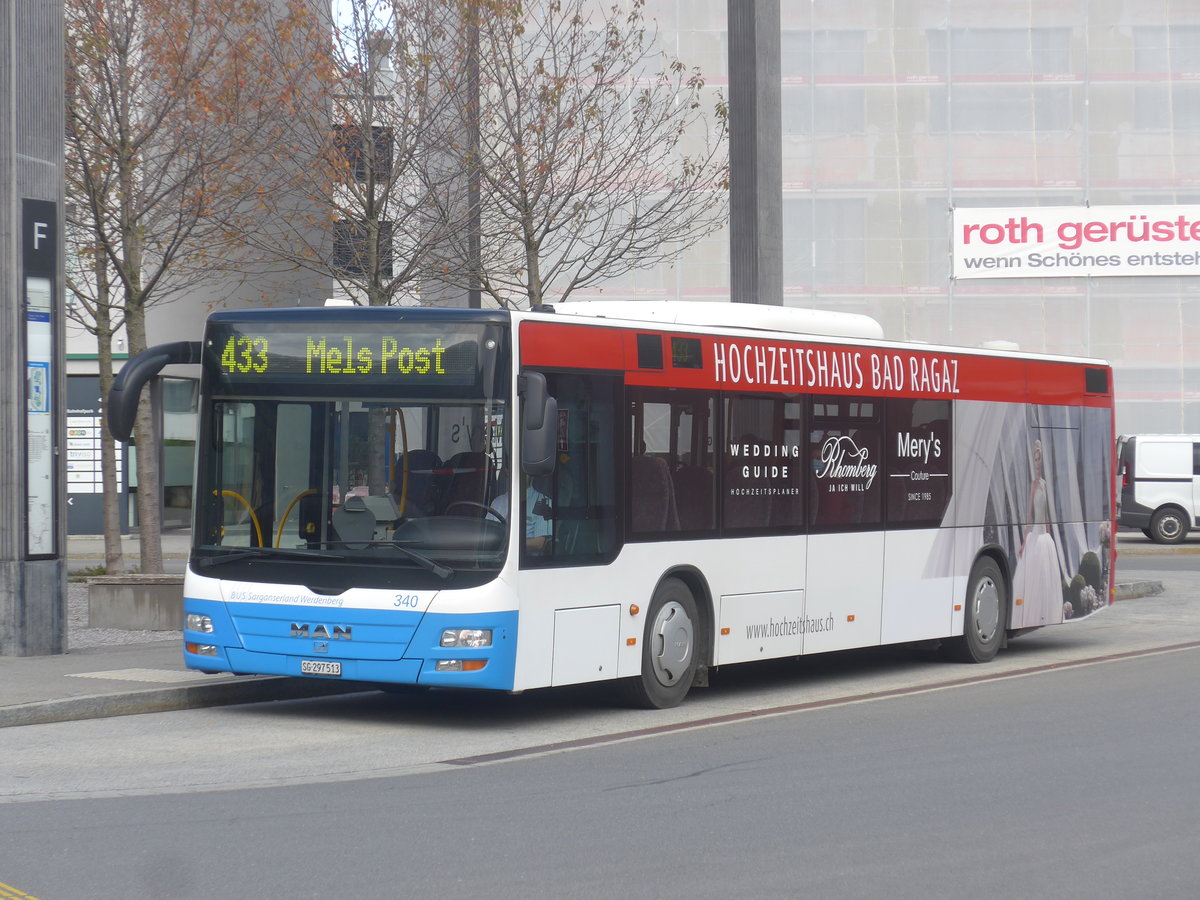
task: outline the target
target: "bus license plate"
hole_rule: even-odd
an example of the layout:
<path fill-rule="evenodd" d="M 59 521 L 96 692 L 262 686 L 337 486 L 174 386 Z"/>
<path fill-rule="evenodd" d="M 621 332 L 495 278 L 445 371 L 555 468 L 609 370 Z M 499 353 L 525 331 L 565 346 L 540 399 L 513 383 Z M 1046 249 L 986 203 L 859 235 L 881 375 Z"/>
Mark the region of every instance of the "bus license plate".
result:
<path fill-rule="evenodd" d="M 300 666 L 301 674 L 340 677 L 342 673 L 341 663 L 336 661 L 324 660 L 316 660 L 302 659 Z"/>

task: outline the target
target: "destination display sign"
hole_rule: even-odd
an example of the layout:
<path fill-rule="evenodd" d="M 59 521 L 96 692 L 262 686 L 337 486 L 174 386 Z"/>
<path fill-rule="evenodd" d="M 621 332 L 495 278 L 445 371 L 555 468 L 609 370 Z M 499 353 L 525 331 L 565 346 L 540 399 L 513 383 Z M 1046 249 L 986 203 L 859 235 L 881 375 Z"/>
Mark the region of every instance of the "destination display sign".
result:
<path fill-rule="evenodd" d="M 480 344 L 484 336 L 482 327 L 472 334 L 459 327 L 451 331 L 416 331 L 358 330 L 335 326 L 255 330 L 222 323 L 210 326 L 205 348 L 208 370 L 217 374 L 220 381 L 231 385 L 259 381 L 323 384 L 348 384 L 380 386 L 433 386 L 464 387 L 477 384 L 479 377 Z"/>

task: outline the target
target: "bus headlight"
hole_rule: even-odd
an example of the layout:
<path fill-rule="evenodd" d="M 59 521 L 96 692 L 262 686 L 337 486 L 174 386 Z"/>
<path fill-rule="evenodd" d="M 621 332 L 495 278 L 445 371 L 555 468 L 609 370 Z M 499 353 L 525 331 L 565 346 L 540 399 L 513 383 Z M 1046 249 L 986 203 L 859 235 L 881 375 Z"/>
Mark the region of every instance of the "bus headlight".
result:
<path fill-rule="evenodd" d="M 483 659 L 474 659 L 470 660 L 440 660 L 435 663 L 435 672 L 461 672 L 480 671 L 486 667 L 487 661 Z"/>
<path fill-rule="evenodd" d="M 441 647 L 475 648 L 484 648 L 492 646 L 492 629 L 485 629 L 464 628 L 460 629 L 444 629 L 439 642 Z"/>
<path fill-rule="evenodd" d="M 210 616 L 198 614 L 190 613 L 185 616 L 185 630 L 207 634 L 213 633 L 213 624 Z"/>
<path fill-rule="evenodd" d="M 187 652 L 196 655 L 214 657 L 218 656 L 218 648 L 213 645 L 190 643 L 185 643 L 185 648 Z"/>

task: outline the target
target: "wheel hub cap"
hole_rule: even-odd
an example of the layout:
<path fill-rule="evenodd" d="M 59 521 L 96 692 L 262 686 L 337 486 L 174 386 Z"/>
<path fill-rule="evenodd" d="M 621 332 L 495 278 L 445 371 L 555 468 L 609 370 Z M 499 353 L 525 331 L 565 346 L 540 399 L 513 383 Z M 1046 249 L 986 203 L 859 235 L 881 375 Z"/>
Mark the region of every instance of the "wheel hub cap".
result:
<path fill-rule="evenodd" d="M 651 629 L 652 650 L 651 654 L 655 675 L 662 684 L 669 686 L 678 682 L 688 670 L 694 649 L 694 632 L 693 625 L 685 610 L 679 603 L 673 601 L 665 604 L 658 612 Z"/>
<path fill-rule="evenodd" d="M 998 629 L 1000 604 L 998 588 L 993 580 L 989 578 L 985 578 L 979 583 L 975 597 L 975 621 L 977 633 L 981 640 L 986 642 L 991 640 Z"/>

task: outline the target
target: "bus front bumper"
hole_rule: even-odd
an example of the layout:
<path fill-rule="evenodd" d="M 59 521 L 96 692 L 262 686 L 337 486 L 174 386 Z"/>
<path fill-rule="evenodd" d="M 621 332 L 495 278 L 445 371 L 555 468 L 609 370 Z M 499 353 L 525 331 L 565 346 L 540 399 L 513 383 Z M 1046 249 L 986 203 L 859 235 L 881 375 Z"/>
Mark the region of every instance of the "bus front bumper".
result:
<path fill-rule="evenodd" d="M 204 671 L 305 677 L 368 682 L 505 690 L 513 690 L 516 652 L 517 611 L 471 614 L 447 614 L 384 610 L 340 609 L 332 610 L 273 604 L 243 604 L 184 599 L 184 661 L 187 667 Z M 490 633 L 490 642 L 481 646 L 443 646 L 444 634 L 467 632 L 478 645 L 482 634 Z"/>

